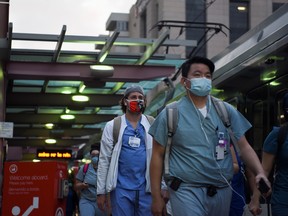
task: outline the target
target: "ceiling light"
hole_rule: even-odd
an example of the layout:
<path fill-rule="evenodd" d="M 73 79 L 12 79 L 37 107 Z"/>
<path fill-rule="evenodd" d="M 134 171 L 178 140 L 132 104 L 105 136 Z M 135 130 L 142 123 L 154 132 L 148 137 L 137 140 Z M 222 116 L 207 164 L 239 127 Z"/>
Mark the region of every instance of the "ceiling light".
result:
<path fill-rule="evenodd" d="M 90 68 L 92 76 L 99 78 L 108 77 L 109 77 L 113 76 L 114 68 L 113 66 L 105 65 L 90 65 Z"/>
<path fill-rule="evenodd" d="M 264 72 L 261 77 L 261 80 L 264 81 L 268 81 L 276 78 L 277 72 L 277 70 L 272 70 L 270 71 Z"/>
<path fill-rule="evenodd" d="M 114 70 L 114 67 L 113 66 L 105 65 L 90 65 L 90 69 L 93 70 L 95 70 L 100 71 L 98 70 L 105 71 L 109 71 Z"/>
<path fill-rule="evenodd" d="M 81 102 L 85 102 L 89 101 L 89 97 L 84 95 L 73 95 L 72 98 L 73 101 Z"/>
<path fill-rule="evenodd" d="M 69 87 L 62 87 L 61 89 L 61 93 L 64 94 L 73 94 L 71 93 L 75 92 L 73 88 Z"/>
<path fill-rule="evenodd" d="M 45 142 L 47 144 L 55 144 L 56 142 L 56 140 L 54 139 L 46 139 Z"/>
<path fill-rule="evenodd" d="M 270 82 L 270 86 L 279 86 L 281 83 L 275 81 L 271 81 L 273 82 Z"/>
<path fill-rule="evenodd" d="M 238 6 L 237 9 L 239 11 L 246 11 L 246 7 L 244 6 Z"/>
<path fill-rule="evenodd" d="M 86 85 L 82 83 L 79 88 L 79 92 L 82 93 L 86 87 Z"/>
<path fill-rule="evenodd" d="M 74 115 L 64 114 L 60 116 L 61 119 L 66 120 L 70 120 L 75 119 L 75 116 Z"/>
<path fill-rule="evenodd" d="M 99 60 L 99 62 L 103 62 L 106 58 L 109 53 L 108 51 L 104 53 Z"/>
<path fill-rule="evenodd" d="M 63 94 L 69 94 L 73 93 L 69 90 L 64 90 L 60 92 Z"/>
<path fill-rule="evenodd" d="M 52 129 L 54 125 L 53 123 L 48 123 L 44 125 L 46 126 L 45 127 L 48 129 Z"/>

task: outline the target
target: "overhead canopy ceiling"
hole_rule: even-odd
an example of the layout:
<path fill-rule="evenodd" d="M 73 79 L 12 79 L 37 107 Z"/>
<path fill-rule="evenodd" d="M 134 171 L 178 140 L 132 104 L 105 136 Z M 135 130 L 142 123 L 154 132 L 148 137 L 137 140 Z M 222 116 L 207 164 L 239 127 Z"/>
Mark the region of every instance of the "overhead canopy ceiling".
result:
<path fill-rule="evenodd" d="M 5 61 L 5 76 L 7 81 L 6 110 L 6 122 L 14 122 L 13 138 L 7 140 L 9 147 L 22 148 L 24 160 L 34 158 L 37 149 L 71 149 L 75 158 L 81 158 L 91 145 L 98 145 L 101 132 L 106 122 L 122 113 L 119 102 L 126 87 L 132 84 L 141 84 L 146 94 L 164 79 L 174 74 L 177 66 L 184 61 L 178 54 L 172 55 L 155 53 L 162 46 L 175 46 L 196 44 L 195 41 L 180 40 L 176 41 L 166 39 L 169 32 L 165 32 L 157 39 L 135 39 L 119 37 L 119 31 L 108 37 L 97 37 L 65 35 L 67 26 L 63 26 L 61 33 L 57 35 L 29 34 L 25 33 L 13 33 L 13 26 L 10 22 L 7 46 L 1 46 L 1 59 Z M 119 53 L 111 51 L 112 46 L 145 46 L 147 50 L 143 53 Z M 89 96 L 89 102 L 77 102 L 71 100 L 72 96 L 77 94 Z M 113 66 L 113 70 L 107 71 L 93 70 L 91 65 L 108 65 Z M 76 115 L 74 120 L 61 120 L 60 115 L 65 113 Z M 51 145 L 44 143 L 47 138 L 56 138 L 56 144 Z M 49 129 L 44 125 L 48 123 L 53 123 L 53 127 Z M 95 50 L 94 46 L 103 45 L 101 50 Z M 85 86 L 84 91 L 80 89 Z"/>

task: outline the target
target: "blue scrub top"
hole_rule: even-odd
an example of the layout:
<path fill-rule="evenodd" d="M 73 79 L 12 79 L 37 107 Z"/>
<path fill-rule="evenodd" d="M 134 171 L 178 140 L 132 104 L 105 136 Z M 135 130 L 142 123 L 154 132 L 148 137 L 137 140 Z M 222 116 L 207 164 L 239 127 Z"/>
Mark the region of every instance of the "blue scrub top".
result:
<path fill-rule="evenodd" d="M 119 162 L 118 172 L 117 187 L 130 190 L 138 190 L 145 189 L 146 183 L 145 174 L 146 176 L 146 155 L 145 134 L 145 130 L 143 125 L 139 121 L 135 130 L 126 118 L 127 127 L 125 128 L 122 140 L 122 145 L 118 164 Z M 135 137 L 140 139 L 140 147 L 135 147 L 129 145 L 129 137 Z"/>

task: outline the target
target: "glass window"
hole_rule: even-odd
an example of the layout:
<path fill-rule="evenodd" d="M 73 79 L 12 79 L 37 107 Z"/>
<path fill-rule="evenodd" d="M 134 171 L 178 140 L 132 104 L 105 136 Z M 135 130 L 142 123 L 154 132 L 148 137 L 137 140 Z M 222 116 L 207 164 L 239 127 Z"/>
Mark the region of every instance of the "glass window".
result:
<path fill-rule="evenodd" d="M 230 25 L 230 43 L 231 43 L 237 39 L 249 30 L 249 2 L 245 1 L 236 1 L 232 0 L 231 2 L 230 0 L 230 13 L 229 17 Z"/>
<path fill-rule="evenodd" d="M 128 22 L 126 21 L 117 21 L 117 29 L 120 31 L 128 31 Z"/>
<path fill-rule="evenodd" d="M 205 29 L 203 28 L 186 28 L 184 30 L 186 34 L 186 39 L 189 40 L 196 40 L 198 44 L 198 47 L 187 47 L 186 50 L 186 56 L 188 57 L 191 53 L 193 50 L 194 55 L 206 56 L 206 45 L 202 45 L 206 42 L 205 38 L 201 43 L 201 39 L 205 34 Z M 186 21 L 189 22 L 201 22 L 205 23 L 206 21 L 206 6 L 204 3 L 205 1 L 186 0 Z M 200 51 L 199 47 L 201 47 Z"/>
<path fill-rule="evenodd" d="M 274 12 L 278 9 L 283 5 L 285 4 L 283 3 L 273 3 L 272 5 L 273 9 L 272 7 L 273 11 Z"/>

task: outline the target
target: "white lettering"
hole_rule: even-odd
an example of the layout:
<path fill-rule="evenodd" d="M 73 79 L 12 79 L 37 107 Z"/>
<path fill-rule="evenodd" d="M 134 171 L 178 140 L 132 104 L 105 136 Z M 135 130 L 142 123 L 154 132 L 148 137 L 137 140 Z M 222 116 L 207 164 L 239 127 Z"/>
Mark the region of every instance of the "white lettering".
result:
<path fill-rule="evenodd" d="M 47 175 L 45 176 L 32 176 L 32 180 L 48 180 L 48 176 Z"/>
<path fill-rule="evenodd" d="M 26 180 L 30 180 L 30 176 L 10 176 L 10 180 L 21 181 Z"/>

